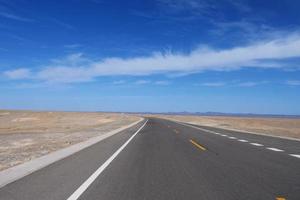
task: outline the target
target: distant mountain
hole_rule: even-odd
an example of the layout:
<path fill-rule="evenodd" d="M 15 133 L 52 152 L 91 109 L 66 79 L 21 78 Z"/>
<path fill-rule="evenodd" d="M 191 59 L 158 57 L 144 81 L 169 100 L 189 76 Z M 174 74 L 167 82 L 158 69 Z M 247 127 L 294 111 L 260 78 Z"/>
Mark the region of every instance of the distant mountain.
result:
<path fill-rule="evenodd" d="M 137 114 L 155 114 L 174 115 L 185 115 L 204 116 L 227 116 L 246 117 L 260 117 L 277 118 L 300 118 L 300 115 L 290 115 L 272 114 L 263 114 L 245 113 L 231 113 L 213 112 L 190 112 L 184 111 L 182 112 L 130 112 L 128 113 Z"/>

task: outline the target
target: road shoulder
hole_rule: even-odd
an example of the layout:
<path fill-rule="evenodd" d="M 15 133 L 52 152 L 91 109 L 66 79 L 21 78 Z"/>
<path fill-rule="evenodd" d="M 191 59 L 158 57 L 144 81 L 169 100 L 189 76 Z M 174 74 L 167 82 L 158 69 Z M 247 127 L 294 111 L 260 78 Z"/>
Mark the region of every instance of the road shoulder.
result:
<path fill-rule="evenodd" d="M 8 184 L 28 175 L 45 167 L 51 164 L 69 156 L 103 140 L 120 132 L 134 126 L 143 120 L 144 120 L 142 117 L 141 119 L 135 122 L 112 131 L 108 132 L 107 133 L 90 139 L 86 141 L 82 142 L 76 144 L 60 150 L 51 153 L 22 164 L 5 170 L 0 172 L 0 188 Z"/>

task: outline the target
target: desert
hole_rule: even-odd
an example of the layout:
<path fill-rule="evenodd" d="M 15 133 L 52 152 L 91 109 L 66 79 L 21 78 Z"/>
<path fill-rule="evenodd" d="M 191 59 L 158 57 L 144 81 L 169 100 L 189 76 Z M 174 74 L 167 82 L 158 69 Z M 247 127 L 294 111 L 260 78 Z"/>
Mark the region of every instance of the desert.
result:
<path fill-rule="evenodd" d="M 241 131 L 252 132 L 256 134 L 260 134 L 272 136 L 287 137 L 289 138 L 300 139 L 300 118 L 282 118 L 260 117 L 253 117 L 219 116 L 203 116 L 181 115 L 152 115 L 154 116 L 171 120 L 181 121 L 181 122 L 199 125 L 205 126 L 209 126 L 226 129 L 231 129 Z"/>
<path fill-rule="evenodd" d="M 2 110 L 0 112 L 0 170 L 6 169 L 63 148 L 83 141 L 129 124 L 139 119 L 139 117 L 131 116 L 119 113 L 82 112 L 42 112 L 24 111 Z"/>

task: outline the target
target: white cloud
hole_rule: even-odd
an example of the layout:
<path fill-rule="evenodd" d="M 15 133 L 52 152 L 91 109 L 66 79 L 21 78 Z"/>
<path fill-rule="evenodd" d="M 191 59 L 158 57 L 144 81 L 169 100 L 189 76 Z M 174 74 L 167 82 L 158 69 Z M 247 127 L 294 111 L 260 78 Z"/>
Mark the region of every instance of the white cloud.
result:
<path fill-rule="evenodd" d="M 31 73 L 29 69 L 23 68 L 18 68 L 20 69 L 9 70 L 11 71 L 6 71 L 3 73 L 7 78 L 12 79 L 25 79 L 30 78 Z"/>
<path fill-rule="evenodd" d="M 287 66 L 282 64 L 282 59 L 300 57 L 300 34 L 292 34 L 281 38 L 267 41 L 260 41 L 253 44 L 226 49 L 198 48 L 188 54 L 178 53 L 154 53 L 150 56 L 126 58 L 119 58 L 115 57 L 98 60 L 92 60 L 87 58 L 81 53 L 68 55 L 66 58 L 53 60 L 51 64 L 40 68 L 40 70 L 34 72 L 33 77 L 41 81 L 50 82 L 68 83 L 75 82 L 92 81 L 95 77 L 118 75 L 133 75 L 131 76 L 158 74 L 183 74 L 196 73 L 210 70 L 223 71 L 238 70 L 246 67 L 267 68 L 284 68 Z"/>
<path fill-rule="evenodd" d="M 290 81 L 286 81 L 286 84 L 293 86 L 300 86 L 300 80 L 288 80 Z"/>
<path fill-rule="evenodd" d="M 59 65 L 63 66 L 70 65 L 75 66 L 84 65 L 82 64 L 86 65 L 88 64 L 90 60 L 84 57 L 83 54 L 84 53 L 73 53 L 75 54 L 71 54 L 62 59 L 53 59 L 52 61 L 54 66 L 55 65 Z"/>

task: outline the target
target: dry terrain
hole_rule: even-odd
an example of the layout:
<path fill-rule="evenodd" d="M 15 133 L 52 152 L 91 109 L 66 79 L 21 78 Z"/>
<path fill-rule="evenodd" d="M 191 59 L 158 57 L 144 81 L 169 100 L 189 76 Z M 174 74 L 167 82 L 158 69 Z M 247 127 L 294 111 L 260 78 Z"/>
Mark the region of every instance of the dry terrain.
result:
<path fill-rule="evenodd" d="M 19 111 L 14 111 L 0 110 L 0 170 L 2 170 L 38 157 L 68 146 L 88 139 L 129 124 L 140 119 L 137 117 L 121 114 L 111 113 L 99 113 L 77 112 L 41 112 Z"/>
<path fill-rule="evenodd" d="M 184 122 L 201 125 L 208 126 L 230 129 L 234 129 L 264 134 L 268 135 L 288 137 L 293 138 L 300 139 L 300 119 L 275 118 L 268 118 L 246 117 L 235 117 L 213 116 L 197 116 L 161 115 L 154 115 L 162 118 L 173 119 Z"/>

